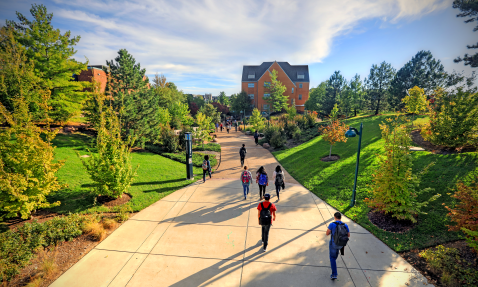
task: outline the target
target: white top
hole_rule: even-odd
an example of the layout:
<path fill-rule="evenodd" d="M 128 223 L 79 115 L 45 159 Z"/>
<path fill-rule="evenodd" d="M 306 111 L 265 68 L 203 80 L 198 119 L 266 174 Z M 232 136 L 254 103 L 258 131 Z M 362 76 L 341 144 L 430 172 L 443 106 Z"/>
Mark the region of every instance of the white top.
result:
<path fill-rule="evenodd" d="M 275 181 L 276 176 L 277 172 L 275 170 L 273 173 L 273 180 Z M 281 170 L 280 174 L 281 173 L 283 177 L 283 181 L 285 181 L 285 176 L 283 172 Z"/>

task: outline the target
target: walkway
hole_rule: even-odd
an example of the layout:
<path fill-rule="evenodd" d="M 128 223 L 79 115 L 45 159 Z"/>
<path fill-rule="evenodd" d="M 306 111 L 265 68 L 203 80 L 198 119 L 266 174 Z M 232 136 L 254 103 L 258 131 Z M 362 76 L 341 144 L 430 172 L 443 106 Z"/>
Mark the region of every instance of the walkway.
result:
<path fill-rule="evenodd" d="M 427 286 L 426 279 L 396 253 L 366 230 L 349 219 L 344 219 L 351 229 L 351 238 L 343 256 L 338 259 L 339 278 L 336 282 L 329 279 L 331 272 L 329 265 L 328 240 L 325 235 L 328 224 L 333 221 L 334 209 L 302 186 L 286 174 L 286 190 L 281 194 L 276 221 L 271 229 L 268 252 L 263 253 L 261 247 L 261 230 L 257 221 L 258 187 L 253 185 L 248 199 L 244 201 L 239 176 L 241 171 L 238 151 L 241 144 L 246 143 L 247 153 L 246 164 L 254 171 L 263 164 L 270 175 L 278 162 L 267 150 L 254 146 L 253 140 L 237 132 L 227 134 L 218 132 L 218 140 L 222 147 L 222 161 L 218 170 L 205 184 L 199 182 L 177 191 L 140 212 L 125 223 L 53 283 L 53 287 L 76 286 L 291 286 L 388 286 Z M 275 203 L 275 194 L 271 182 L 268 188 Z"/>

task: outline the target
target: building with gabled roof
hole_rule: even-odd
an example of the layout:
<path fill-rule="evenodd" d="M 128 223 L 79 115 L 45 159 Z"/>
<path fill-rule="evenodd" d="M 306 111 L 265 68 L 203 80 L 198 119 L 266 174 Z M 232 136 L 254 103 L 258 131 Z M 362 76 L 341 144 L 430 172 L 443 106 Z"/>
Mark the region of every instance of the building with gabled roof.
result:
<path fill-rule="evenodd" d="M 262 111 L 269 111 L 269 104 L 263 99 L 269 95 L 266 86 L 271 80 L 270 76 L 273 70 L 278 71 L 278 80 L 287 87 L 285 94 L 289 99 L 288 101 L 289 107 L 294 103 L 298 111 L 304 111 L 304 105 L 309 97 L 309 86 L 310 82 L 308 65 L 291 65 L 287 62 L 275 62 L 264 62 L 260 65 L 256 66 L 250 65 L 244 65 L 243 69 L 241 87 L 251 98 L 251 106 L 257 108 Z"/>

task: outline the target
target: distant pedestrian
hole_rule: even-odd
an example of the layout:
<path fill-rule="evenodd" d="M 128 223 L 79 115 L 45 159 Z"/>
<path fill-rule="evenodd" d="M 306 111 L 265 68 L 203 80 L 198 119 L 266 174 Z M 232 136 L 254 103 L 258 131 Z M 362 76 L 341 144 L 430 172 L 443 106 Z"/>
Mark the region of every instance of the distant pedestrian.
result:
<path fill-rule="evenodd" d="M 258 131 L 256 130 L 254 134 L 254 136 L 256 147 L 258 145 L 258 141 L 259 135 Z"/>
<path fill-rule="evenodd" d="M 223 130 L 223 124 L 221 122 L 220 127 L 221 133 Z"/>
<path fill-rule="evenodd" d="M 203 172 L 203 182 L 207 181 L 206 180 L 206 173 L 208 173 L 210 178 L 212 177 L 211 174 L 211 165 L 209 160 L 209 156 L 205 154 L 202 166 Z"/>
<path fill-rule="evenodd" d="M 239 153 L 240 155 L 241 167 L 244 166 L 244 162 L 247 151 L 246 152 L 245 144 L 242 144 L 242 148 L 241 146 Z"/>
<path fill-rule="evenodd" d="M 244 170 L 241 174 L 241 181 L 243 186 L 244 196 L 244 200 L 246 200 L 249 192 L 249 187 L 252 180 L 252 176 L 250 172 L 247 170 L 247 166 L 244 166 Z"/>
<path fill-rule="evenodd" d="M 235 130 L 237 133 L 238 129 L 238 125 L 237 120 L 234 121 Z"/>
<path fill-rule="evenodd" d="M 270 194 L 264 194 L 264 202 L 259 203 L 258 208 L 257 206 L 258 211 L 258 215 L 259 223 L 262 227 L 262 236 L 263 250 L 265 253 L 268 245 L 269 233 L 272 222 L 276 220 L 276 213 L 277 209 L 275 205 L 270 202 Z"/>
<path fill-rule="evenodd" d="M 230 124 L 228 122 L 226 126 L 227 133 L 229 133 L 230 128 Z"/>
<path fill-rule="evenodd" d="M 219 127 L 219 123 L 217 123 L 215 124 L 216 130 L 217 133 Z"/>
<path fill-rule="evenodd" d="M 284 174 L 281 169 L 280 165 L 278 165 L 275 170 L 273 174 L 273 178 L 275 185 L 276 189 L 277 201 L 281 200 L 279 198 L 281 188 L 284 189 L 285 189 L 285 178 Z"/>
<path fill-rule="evenodd" d="M 337 266 L 336 261 L 338 257 L 340 251 L 343 256 L 344 248 L 348 241 L 350 236 L 350 232 L 349 228 L 346 223 L 341 222 L 341 213 L 337 211 L 334 215 L 335 222 L 329 224 L 328 228 L 326 232 L 326 236 L 332 235 L 329 244 L 329 254 L 331 265 L 332 272 L 331 277 L 330 275 L 331 280 L 336 280 L 338 275 L 337 270 Z"/>
<path fill-rule="evenodd" d="M 259 190 L 260 200 L 262 200 L 264 199 L 264 195 L 266 191 L 266 186 L 268 186 L 268 176 L 263 166 L 261 166 L 257 172 L 256 175 L 256 184 L 257 182 L 259 186 Z"/>

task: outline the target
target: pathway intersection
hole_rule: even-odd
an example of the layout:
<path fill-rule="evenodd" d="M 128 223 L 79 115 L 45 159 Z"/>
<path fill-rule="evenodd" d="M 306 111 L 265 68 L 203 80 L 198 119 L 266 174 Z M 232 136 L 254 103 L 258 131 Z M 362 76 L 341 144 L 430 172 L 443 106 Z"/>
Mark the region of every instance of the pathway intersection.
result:
<path fill-rule="evenodd" d="M 298 183 L 286 172 L 286 188 L 281 194 L 281 201 L 276 203 L 275 193 L 272 181 L 267 189 L 277 207 L 277 219 L 271 228 L 268 250 L 264 254 L 261 247 L 261 229 L 257 222 L 258 188 L 256 184 L 252 185 L 248 199 L 244 200 L 242 188 L 239 178 L 241 170 L 239 156 L 239 147 L 244 143 L 247 149 L 246 164 L 253 174 L 262 164 L 270 175 L 278 163 L 270 152 L 254 144 L 253 140 L 239 132 L 218 132 L 218 140 L 222 148 L 222 159 L 218 171 L 205 183 L 199 181 L 175 192 L 138 213 L 126 222 L 54 282 L 52 287 L 77 286 L 273 286 L 348 286 L 430 286 L 425 278 L 396 253 L 365 229 L 348 218 L 342 218 L 350 227 L 351 237 L 344 256 L 339 256 L 337 261 L 339 280 L 330 281 L 331 273 L 327 238 L 325 232 L 336 210 Z"/>

